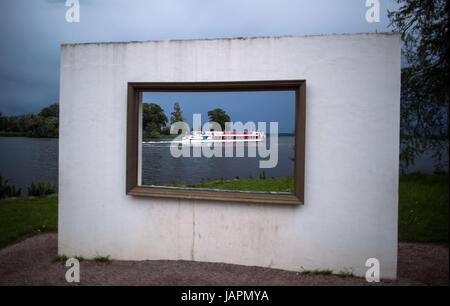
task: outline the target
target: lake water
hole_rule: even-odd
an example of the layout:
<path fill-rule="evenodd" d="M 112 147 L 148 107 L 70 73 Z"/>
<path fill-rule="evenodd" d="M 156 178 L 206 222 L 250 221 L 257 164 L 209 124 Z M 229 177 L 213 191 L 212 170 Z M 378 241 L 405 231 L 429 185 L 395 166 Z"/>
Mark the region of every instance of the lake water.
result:
<path fill-rule="evenodd" d="M 258 166 L 259 158 L 173 158 L 170 154 L 170 148 L 168 144 L 153 144 L 143 145 L 143 178 L 145 183 L 150 184 L 156 181 L 160 184 L 175 183 L 195 183 L 201 180 L 227 178 L 231 179 L 236 177 L 245 178 L 249 176 L 258 177 L 261 171 Z M 26 195 L 27 188 L 34 182 L 51 182 L 57 185 L 58 179 L 58 139 L 49 139 L 18 137 L 0 137 L 0 175 L 5 179 L 9 179 L 10 183 L 22 189 L 22 195 Z M 293 162 L 288 158 L 293 155 L 292 147 L 294 138 L 287 137 L 279 137 L 279 147 L 278 166 L 272 169 L 264 169 L 267 177 L 279 177 L 292 175 L 293 169 Z M 415 166 L 410 168 L 409 171 L 433 172 L 433 161 L 428 155 L 418 159 Z M 448 168 L 448 155 L 445 162 Z"/>
<path fill-rule="evenodd" d="M 236 151 L 234 151 L 233 157 L 214 157 L 208 158 L 203 156 L 201 157 L 182 157 L 174 158 L 170 152 L 170 144 L 162 142 L 158 143 L 144 143 L 142 147 L 142 173 L 143 183 L 147 185 L 156 183 L 160 184 L 183 183 L 181 184 L 197 183 L 204 179 L 204 181 L 222 179 L 233 179 L 237 176 L 243 180 L 250 177 L 257 178 L 263 170 L 267 178 L 293 176 L 293 170 L 294 162 L 288 158 L 294 155 L 293 144 L 294 146 L 294 137 L 290 136 L 280 136 L 278 139 L 278 162 L 274 168 L 262 169 L 259 168 L 259 161 L 262 159 L 256 149 L 256 157 L 248 157 L 247 151 L 249 146 L 259 146 L 255 143 L 240 143 L 235 145 L 244 147 L 244 157 L 236 157 Z M 224 146 L 222 146 L 222 156 L 224 156 Z M 191 147 L 191 156 L 194 151 Z M 271 141 L 267 139 L 267 145 Z M 267 160 L 267 157 L 262 160 Z"/>
<path fill-rule="evenodd" d="M 10 184 L 14 184 L 17 187 L 22 188 L 22 196 L 26 195 L 27 189 L 32 183 L 41 181 L 54 183 L 57 187 L 58 179 L 58 139 L 15 137 L 0 137 L 0 174 L 4 179 L 8 179 Z"/>

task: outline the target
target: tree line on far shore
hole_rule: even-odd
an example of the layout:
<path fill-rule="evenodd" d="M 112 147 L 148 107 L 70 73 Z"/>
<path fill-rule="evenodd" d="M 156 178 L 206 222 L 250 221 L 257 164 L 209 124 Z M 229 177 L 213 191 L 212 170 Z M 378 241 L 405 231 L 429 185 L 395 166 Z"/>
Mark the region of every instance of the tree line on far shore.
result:
<path fill-rule="evenodd" d="M 22 136 L 42 138 L 57 138 L 59 134 L 59 104 L 56 103 L 42 109 L 38 114 L 28 114 L 12 116 L 4 116 L 0 112 L 0 136 Z M 170 122 L 160 105 L 153 103 L 143 103 L 143 122 L 142 126 L 144 139 L 153 138 L 169 137 L 171 124 L 178 122 L 185 122 L 179 102 L 175 102 L 173 110 L 170 114 Z M 224 131 L 225 126 L 225 122 L 229 122 L 230 118 L 228 114 L 219 107 L 208 112 L 210 121 L 218 122 Z"/>
<path fill-rule="evenodd" d="M 5 136 L 21 136 L 47 138 L 58 138 L 59 118 L 59 104 L 55 103 L 47 107 L 45 107 L 37 114 L 28 114 L 13 116 L 4 116 L 0 112 L 0 135 Z"/>
<path fill-rule="evenodd" d="M 180 106 L 178 102 L 174 102 L 173 113 L 171 111 L 170 122 L 160 105 L 153 103 L 143 103 L 143 122 L 142 120 L 143 136 L 144 139 L 152 139 L 164 137 L 169 137 L 172 124 L 176 122 L 184 122 L 185 120 Z M 231 121 L 229 116 L 223 109 L 218 108 L 208 111 L 209 120 L 220 124 L 223 131 L 225 128 L 225 122 L 229 122 Z"/>

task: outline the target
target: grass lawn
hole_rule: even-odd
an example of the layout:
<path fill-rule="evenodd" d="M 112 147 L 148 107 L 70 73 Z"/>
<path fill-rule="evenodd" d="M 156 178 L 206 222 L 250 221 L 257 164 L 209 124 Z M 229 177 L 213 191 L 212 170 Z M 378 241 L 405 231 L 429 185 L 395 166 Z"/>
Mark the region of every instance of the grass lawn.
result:
<path fill-rule="evenodd" d="M 399 240 L 406 241 L 429 242 L 449 242 L 449 175 L 441 175 L 410 174 L 401 176 L 399 187 Z"/>
<path fill-rule="evenodd" d="M 42 198 L 32 199 L 5 200 L 0 201 L 0 247 L 12 242 L 22 237 L 45 231 L 57 231 L 57 220 L 58 198 L 42 197 Z"/>
<path fill-rule="evenodd" d="M 180 185 L 175 184 L 171 186 L 185 187 L 204 188 L 213 189 L 236 190 L 259 191 L 267 191 L 269 190 L 273 192 L 293 192 L 293 183 L 294 185 L 293 177 L 286 177 L 284 178 L 273 178 L 261 179 L 231 180 L 220 180 L 196 184 Z"/>
<path fill-rule="evenodd" d="M 408 174 L 400 177 L 399 200 L 399 240 L 406 241 L 431 242 L 448 242 L 449 230 L 449 175 Z M 6 200 L 0 201 L 0 248 L 24 236 L 45 231 L 57 231 L 57 198 L 38 198 L 34 199 Z M 209 182 L 201 184 L 185 185 L 189 187 L 236 190 L 244 190 L 288 192 L 292 191 L 293 177 L 277 179 L 222 180 Z"/>

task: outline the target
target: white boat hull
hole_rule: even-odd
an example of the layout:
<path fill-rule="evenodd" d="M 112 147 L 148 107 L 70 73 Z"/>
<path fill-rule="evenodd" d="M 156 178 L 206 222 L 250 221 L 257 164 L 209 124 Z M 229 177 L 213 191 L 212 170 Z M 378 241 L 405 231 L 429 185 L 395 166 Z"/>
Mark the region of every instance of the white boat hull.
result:
<path fill-rule="evenodd" d="M 182 140 L 182 143 L 193 143 L 197 144 L 204 143 L 231 143 L 254 142 L 260 142 L 265 140 L 263 139 L 239 139 L 233 140 L 235 139 L 227 140 L 218 140 L 210 139 L 202 140 L 204 139 L 199 140 L 193 139 L 188 139 L 186 140 Z"/>

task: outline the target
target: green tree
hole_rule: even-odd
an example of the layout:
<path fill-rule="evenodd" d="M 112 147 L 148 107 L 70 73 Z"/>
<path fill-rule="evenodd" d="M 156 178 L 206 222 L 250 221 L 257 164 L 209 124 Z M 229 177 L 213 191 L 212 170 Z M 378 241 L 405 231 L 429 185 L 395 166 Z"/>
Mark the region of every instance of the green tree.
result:
<path fill-rule="evenodd" d="M 46 132 L 45 137 L 57 138 L 59 135 L 59 122 L 58 117 L 54 117 L 52 116 L 50 117 L 46 117 L 44 121 L 45 127 Z"/>
<path fill-rule="evenodd" d="M 163 109 L 157 104 L 151 103 L 143 103 L 143 122 L 144 136 L 148 136 L 151 138 L 159 138 L 163 127 L 165 127 L 168 121 Z"/>
<path fill-rule="evenodd" d="M 37 115 L 44 117 L 59 117 L 59 105 L 60 104 L 56 103 L 44 108 L 43 108 L 39 114 Z"/>
<path fill-rule="evenodd" d="M 27 136 L 31 137 L 50 138 L 57 138 L 59 133 L 58 128 L 58 118 L 51 116 L 52 117 L 33 116 L 29 123 L 29 127 L 27 131 Z"/>
<path fill-rule="evenodd" d="M 449 78 L 449 63 L 448 59 L 449 49 L 448 14 L 449 4 L 444 0 L 396 0 L 401 5 L 398 11 L 389 11 L 390 25 L 396 30 L 402 32 L 403 48 L 403 53 L 407 61 L 407 66 L 402 69 L 401 116 L 401 152 L 400 157 L 403 167 L 407 168 L 410 164 L 414 164 L 416 157 L 427 151 L 431 151 L 436 161 L 436 166 L 440 166 L 443 154 L 448 154 Z"/>
<path fill-rule="evenodd" d="M 20 115 L 16 117 L 17 119 L 17 123 L 16 130 L 14 131 L 23 132 L 27 132 L 29 129 L 31 125 L 32 121 L 35 116 L 34 114 L 28 114 L 24 115 Z"/>
<path fill-rule="evenodd" d="M 28 130 L 27 131 L 27 136 L 30 137 L 43 137 L 40 135 L 44 134 L 44 130 L 43 126 L 44 126 L 43 122 L 44 118 L 40 116 L 34 116 L 30 123 L 30 126 Z"/>
<path fill-rule="evenodd" d="M 0 174 L 0 199 L 10 197 L 16 197 L 20 196 L 21 192 L 21 191 L 20 187 L 17 191 L 15 185 L 9 185 L 9 181 L 7 180 L 3 180 L 2 176 Z"/>
<path fill-rule="evenodd" d="M 170 125 L 166 126 L 162 129 L 161 134 L 166 135 L 170 135 L 171 129 Z"/>
<path fill-rule="evenodd" d="M 58 104 L 54 104 L 47 107 L 43 108 L 38 115 L 32 114 L 28 114 L 15 116 L 3 117 L 0 118 L 0 126 L 1 130 L 13 132 L 25 132 L 27 136 L 32 137 L 58 137 L 59 129 L 58 131 L 59 121 L 59 109 Z"/>
<path fill-rule="evenodd" d="M 181 108 L 178 102 L 175 102 L 174 106 L 174 110 L 171 114 L 170 120 L 170 124 L 172 124 L 176 122 L 184 122 L 185 120 L 184 116 L 183 118 L 183 113 L 181 110 Z"/>
<path fill-rule="evenodd" d="M 15 131 L 13 132 L 19 131 L 19 121 L 17 116 L 10 116 L 7 118 L 6 129 L 8 131 Z"/>
<path fill-rule="evenodd" d="M 222 130 L 225 130 L 225 122 L 231 122 L 230 117 L 224 110 L 220 108 L 216 108 L 216 109 L 208 111 L 209 120 L 213 122 L 217 122 L 221 126 Z"/>
<path fill-rule="evenodd" d="M 3 117 L 2 113 L 0 111 L 0 131 L 5 131 L 6 129 L 6 125 L 7 117 Z"/>

